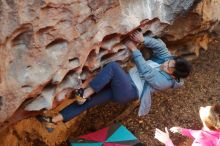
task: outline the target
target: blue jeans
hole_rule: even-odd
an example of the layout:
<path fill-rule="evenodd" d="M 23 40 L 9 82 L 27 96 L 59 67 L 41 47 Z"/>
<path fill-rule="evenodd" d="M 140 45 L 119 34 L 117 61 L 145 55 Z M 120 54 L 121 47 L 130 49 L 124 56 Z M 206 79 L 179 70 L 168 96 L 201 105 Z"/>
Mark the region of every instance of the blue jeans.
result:
<path fill-rule="evenodd" d="M 62 110 L 60 112 L 64 119 L 63 121 L 66 122 L 78 115 L 89 108 L 105 103 L 111 100 L 116 102 L 119 103 L 126 103 L 133 100 L 138 99 L 138 93 L 137 89 L 129 75 L 121 68 L 119 64 L 115 62 L 112 62 L 108 64 L 96 75 L 96 77 L 89 83 L 90 87 L 94 89 L 96 93 L 82 105 L 79 105 L 75 102 L 74 102 L 66 107 Z"/>

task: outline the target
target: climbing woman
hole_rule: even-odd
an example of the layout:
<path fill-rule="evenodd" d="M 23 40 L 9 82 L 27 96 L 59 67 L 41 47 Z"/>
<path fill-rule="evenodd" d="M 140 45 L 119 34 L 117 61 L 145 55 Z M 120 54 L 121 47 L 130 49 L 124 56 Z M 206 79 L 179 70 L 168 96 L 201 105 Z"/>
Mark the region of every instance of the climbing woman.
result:
<path fill-rule="evenodd" d="M 94 78 L 89 84 L 86 88 L 78 90 L 75 95 L 78 102 L 74 102 L 59 112 L 57 116 L 52 117 L 40 116 L 40 119 L 45 122 L 52 124 L 62 121 L 66 122 L 70 120 L 78 115 L 82 112 L 90 108 L 107 102 L 111 100 L 120 103 L 126 103 L 130 101 L 140 99 L 140 107 L 138 113 L 139 117 L 145 115 L 149 112 L 151 104 L 151 95 L 153 92 L 160 91 L 164 90 L 168 88 L 176 88 L 182 86 L 183 82 L 182 78 L 186 78 L 189 74 L 191 70 L 191 66 L 188 61 L 181 57 L 175 57 L 171 55 L 167 48 L 165 44 L 162 40 L 153 38 L 148 36 L 144 37 L 141 31 L 137 30 L 131 34 L 129 39 L 124 43 L 127 48 L 131 51 L 135 66 L 129 70 L 129 73 L 127 73 L 122 69 L 118 63 L 114 62 L 108 63 Z M 151 59 L 146 61 L 143 57 L 141 52 L 137 48 L 137 44 L 143 43 L 145 47 L 152 49 L 153 53 Z"/>

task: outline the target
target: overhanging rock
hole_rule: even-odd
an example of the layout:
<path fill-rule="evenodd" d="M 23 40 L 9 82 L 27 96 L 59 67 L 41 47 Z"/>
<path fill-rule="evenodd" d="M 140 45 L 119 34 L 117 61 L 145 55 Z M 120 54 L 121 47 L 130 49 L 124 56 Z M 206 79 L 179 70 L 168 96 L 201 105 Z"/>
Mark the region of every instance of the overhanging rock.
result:
<path fill-rule="evenodd" d="M 154 35 L 161 36 L 168 46 L 168 47 L 174 54 L 195 55 L 199 55 L 200 48 L 207 49 L 213 27 L 218 23 L 220 10 L 220 2 L 213 0 L 209 1 L 201 0 L 181 0 L 177 1 L 173 0 L 102 0 L 91 0 L 85 1 L 65 0 L 65 2 L 61 0 L 18 1 L 12 0 L 9 1 L 3 0 L 0 3 L 0 102 L 0 124 L 4 121 L 3 125 L 7 124 L 7 118 L 11 123 L 34 115 L 28 111 L 38 111 L 44 108 L 48 109 L 52 109 L 58 105 L 58 103 L 71 94 L 72 90 L 78 86 L 78 71 L 82 70 L 80 75 L 84 83 L 88 82 L 91 77 L 97 73 L 99 68 L 110 61 L 119 61 L 121 65 L 125 65 L 129 58 L 129 52 L 120 41 L 133 30 L 140 26 L 143 31 L 151 30 Z M 65 140 L 69 133 L 68 130 L 69 126 L 77 127 L 77 118 L 64 125 L 59 125 L 56 131 L 52 134 L 45 133 L 44 129 L 32 118 L 19 122 L 15 127 L 2 137 L 4 139 L 3 144 L 11 141 L 11 137 L 15 138 L 22 145 L 28 145 L 24 139 L 15 136 L 29 133 L 32 137 L 31 139 L 40 139 L 49 145 L 54 145 Z M 26 112 L 21 113 L 25 108 Z M 54 142 L 54 137 L 58 138 Z"/>
<path fill-rule="evenodd" d="M 159 34 L 163 29 L 165 25 L 162 23 L 171 23 L 177 14 L 184 13 L 192 6 L 194 1 L 190 0 L 183 0 L 179 1 L 171 0 L 154 0 L 150 1 L 146 0 L 117 0 L 105 1 L 99 0 L 79 1 L 69 0 L 64 2 L 59 0 L 37 1 L 9 1 L 3 0 L 0 4 L 1 9 L 0 14 L 1 22 L 0 29 L 1 59 L 0 63 L 1 67 L 0 86 L 1 105 L 0 106 L 0 123 L 10 117 L 22 103 L 29 98 L 37 98 L 34 102 L 25 109 L 30 110 L 39 110 L 43 108 L 51 109 L 53 106 L 53 101 L 56 95 L 68 88 L 76 85 L 75 71 L 81 67 L 83 71 L 82 74 L 85 74 L 85 78 L 96 69 L 108 62 L 114 60 L 123 60 L 129 56 L 127 50 L 119 43 L 112 45 L 116 46 L 110 59 L 107 54 L 112 53 L 112 48 L 100 49 L 104 37 L 110 35 L 115 34 L 119 39 L 133 29 L 141 25 L 147 29 L 152 30 L 155 34 Z M 156 18 L 156 21 L 150 21 Z"/>

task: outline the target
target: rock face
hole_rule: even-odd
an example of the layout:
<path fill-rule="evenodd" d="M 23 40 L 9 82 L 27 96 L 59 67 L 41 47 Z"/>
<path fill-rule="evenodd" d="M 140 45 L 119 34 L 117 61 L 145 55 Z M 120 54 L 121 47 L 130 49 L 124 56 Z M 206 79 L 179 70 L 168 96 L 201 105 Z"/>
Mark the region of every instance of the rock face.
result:
<path fill-rule="evenodd" d="M 28 1 L 2 0 L 0 2 L 0 101 L 0 124 L 8 119 L 21 108 L 26 111 L 38 111 L 42 109 L 53 109 L 61 101 L 71 93 L 74 88 L 77 88 L 79 81 L 78 77 L 80 76 L 85 84 L 90 79 L 92 75 L 96 74 L 98 68 L 111 61 L 117 60 L 121 62 L 126 61 L 129 57 L 129 52 L 120 41 L 130 32 L 137 27 L 141 27 L 143 31 L 150 30 L 156 35 L 161 36 L 165 40 L 172 51 L 177 54 L 194 55 L 198 55 L 200 48 L 207 49 L 207 45 L 210 40 L 209 34 L 219 19 L 219 13 L 220 2 L 216 0 L 207 1 L 185 0 L 150 0 L 86 0 L 32 0 Z M 24 116 L 19 119 L 26 117 Z"/>
<path fill-rule="evenodd" d="M 45 108 L 50 109 L 53 107 L 53 101 L 57 94 L 68 88 L 77 86 L 77 81 L 76 69 L 82 69 L 81 75 L 85 77 L 96 69 L 110 61 L 115 60 L 123 60 L 129 56 L 128 51 L 119 43 L 122 36 L 140 25 L 143 20 L 146 20 L 146 23 L 154 18 L 158 18 L 157 23 L 169 23 L 173 21 L 176 14 L 183 11 L 188 10 L 193 3 L 191 0 L 185 1 L 158 1 L 136 0 L 138 1 L 129 0 L 117 1 L 119 0 L 103 1 L 92 0 L 88 1 L 79 1 L 69 0 L 64 2 L 59 0 L 39 1 L 9 1 L 3 0 L 1 3 L 1 24 L 0 28 L 1 58 L 1 79 L 0 90 L 1 100 L 0 123 L 11 116 L 24 100 L 30 98 L 36 98 L 36 100 L 26 107 L 27 111 L 38 110 Z M 158 28 L 153 25 L 151 30 L 159 33 Z M 102 41 L 105 36 L 110 36 L 104 43 Z M 109 57 L 105 55 L 112 53 Z"/>

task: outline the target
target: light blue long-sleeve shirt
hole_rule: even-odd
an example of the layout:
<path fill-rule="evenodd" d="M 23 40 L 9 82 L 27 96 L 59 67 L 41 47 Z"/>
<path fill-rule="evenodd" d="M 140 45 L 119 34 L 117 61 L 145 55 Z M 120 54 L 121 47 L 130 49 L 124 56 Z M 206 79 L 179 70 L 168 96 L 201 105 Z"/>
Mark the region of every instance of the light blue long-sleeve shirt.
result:
<path fill-rule="evenodd" d="M 135 67 L 134 67 L 128 71 L 134 83 L 138 90 L 139 97 L 141 101 L 138 114 L 140 116 L 146 115 L 149 111 L 151 106 L 151 94 L 156 91 L 159 91 L 164 90 L 168 88 L 175 88 L 179 87 L 183 85 L 183 81 L 178 81 L 165 72 L 159 69 L 159 66 L 158 68 L 154 68 L 150 66 L 149 61 L 147 61 L 143 58 L 142 53 L 138 50 L 132 51 L 132 55 L 135 63 Z M 153 56 L 150 60 L 159 64 L 161 64 L 168 60 L 172 59 L 173 58 L 167 48 L 165 44 L 162 40 L 149 37 L 145 37 L 144 39 L 144 43 L 145 47 L 151 48 L 153 52 Z"/>

